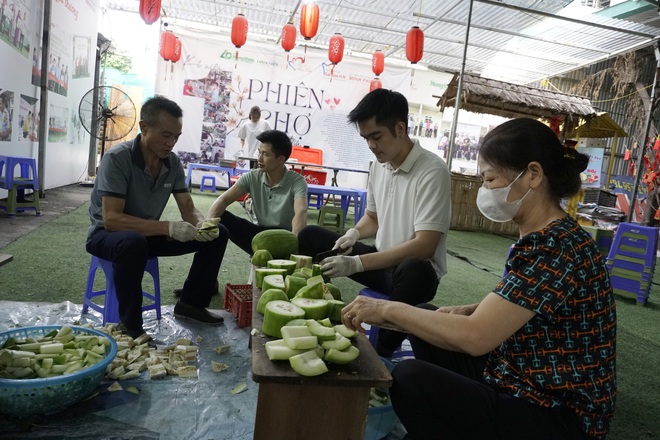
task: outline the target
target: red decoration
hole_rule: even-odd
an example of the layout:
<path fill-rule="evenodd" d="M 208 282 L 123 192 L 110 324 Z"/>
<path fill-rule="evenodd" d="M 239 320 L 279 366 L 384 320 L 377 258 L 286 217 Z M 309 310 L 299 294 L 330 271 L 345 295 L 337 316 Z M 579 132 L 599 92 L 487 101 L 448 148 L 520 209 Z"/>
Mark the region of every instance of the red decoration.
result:
<path fill-rule="evenodd" d="M 306 3 L 302 6 L 301 10 L 300 31 L 305 40 L 309 40 L 315 36 L 318 30 L 319 18 L 319 7 L 313 2 L 309 2 L 311 3 Z"/>
<path fill-rule="evenodd" d="M 370 84 L 370 88 L 369 90 L 370 92 L 376 89 L 378 89 L 382 88 L 382 82 L 377 78 L 375 78 L 371 80 Z"/>
<path fill-rule="evenodd" d="M 290 22 L 284 26 L 282 30 L 281 39 L 281 46 L 287 53 L 295 47 L 296 35 L 297 33 L 296 28 L 292 22 Z"/>
<path fill-rule="evenodd" d="M 373 54 L 372 59 L 372 69 L 373 73 L 377 76 L 381 74 L 383 72 L 384 68 L 384 55 L 382 51 L 378 50 Z"/>
<path fill-rule="evenodd" d="M 172 59 L 175 53 L 175 48 L 177 39 L 173 32 L 169 31 L 161 32 L 160 47 L 160 54 L 164 59 L 168 61 Z"/>
<path fill-rule="evenodd" d="M 247 39 L 248 27 L 248 20 L 244 15 L 239 13 L 233 20 L 232 24 L 231 35 L 231 40 L 237 49 L 244 45 Z"/>
<path fill-rule="evenodd" d="M 160 18 L 161 8 L 161 0 L 140 0 L 139 9 L 139 13 L 140 17 L 144 20 L 146 24 L 150 25 L 156 21 Z"/>
<path fill-rule="evenodd" d="M 171 62 L 174 63 L 178 62 L 180 60 L 182 53 L 182 44 L 178 37 L 175 40 L 174 53 L 172 57 L 171 58 Z"/>
<path fill-rule="evenodd" d="M 409 61 L 413 64 L 415 64 L 422 59 L 423 55 L 424 37 L 423 31 L 417 26 L 413 26 L 407 33 L 406 40 L 406 56 Z"/>
<path fill-rule="evenodd" d="M 344 48 L 345 42 L 343 37 L 340 33 L 336 33 L 329 39 L 328 56 L 329 59 L 332 64 L 337 64 L 342 61 L 343 57 Z"/>

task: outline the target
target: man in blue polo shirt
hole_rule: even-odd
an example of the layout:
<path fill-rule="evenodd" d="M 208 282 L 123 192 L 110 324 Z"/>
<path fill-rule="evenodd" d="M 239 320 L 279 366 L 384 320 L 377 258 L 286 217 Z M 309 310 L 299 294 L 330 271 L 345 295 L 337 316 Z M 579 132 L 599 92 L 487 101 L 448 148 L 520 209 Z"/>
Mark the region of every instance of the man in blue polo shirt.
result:
<path fill-rule="evenodd" d="M 225 226 L 229 231 L 229 239 L 247 253 L 252 255 L 251 242 L 253 237 L 262 230 L 277 228 L 290 230 L 296 235 L 307 223 L 307 184 L 303 176 L 288 169 L 285 164 L 292 152 L 292 144 L 286 133 L 278 130 L 268 130 L 256 136 L 259 142 L 257 168 L 241 176 L 239 180 L 213 203 L 206 217 L 213 218 L 221 217 L 220 224 Z M 225 210 L 228 206 L 242 196 L 249 193 L 252 200 L 252 207 L 258 224 L 236 216 Z"/>
<path fill-rule="evenodd" d="M 144 333 L 142 317 L 142 280 L 147 258 L 154 256 L 175 256 L 194 252 L 195 256 L 179 300 L 174 309 L 174 316 L 208 325 L 220 325 L 224 318 L 206 310 L 210 302 L 228 240 L 228 231 L 222 226 L 209 228 L 210 223 L 217 225 L 217 219 L 206 220 L 195 206 L 186 184 L 184 170 L 178 157 L 172 151 L 182 131 L 182 109 L 174 102 L 158 95 L 146 101 L 142 106 L 139 125 L 141 133 L 135 139 L 115 146 L 105 154 L 100 164 L 92 193 L 89 211 L 91 220 L 86 246 L 88 252 L 98 257 L 112 262 L 119 310 L 120 326 L 130 336 L 137 337 Z M 160 218 L 171 195 L 173 195 L 181 214 L 182 221 L 161 221 Z"/>

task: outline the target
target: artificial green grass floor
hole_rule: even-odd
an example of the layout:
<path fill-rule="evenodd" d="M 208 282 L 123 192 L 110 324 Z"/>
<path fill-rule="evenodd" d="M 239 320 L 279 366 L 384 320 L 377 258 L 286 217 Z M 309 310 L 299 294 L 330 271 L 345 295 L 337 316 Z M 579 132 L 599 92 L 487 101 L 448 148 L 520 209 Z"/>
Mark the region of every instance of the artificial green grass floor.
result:
<path fill-rule="evenodd" d="M 59 303 L 65 301 L 81 304 L 85 288 L 90 256 L 86 253 L 84 245 L 89 222 L 86 205 L 53 220 L 4 247 L 1 252 L 14 255 L 14 261 L 0 268 L 0 300 Z M 660 312 L 656 298 L 660 294 L 658 273 L 656 272 L 648 306 L 642 307 L 629 300 L 617 298 L 618 326 L 617 354 L 619 391 L 610 439 L 620 440 L 660 438 L 660 387 L 658 376 L 660 369 Z M 505 257 L 514 239 L 485 233 L 456 231 L 451 230 L 448 236 L 448 273 L 442 280 L 433 303 L 437 305 L 466 304 L 478 301 L 495 286 L 501 275 Z M 192 255 L 159 259 L 162 304 L 175 304 L 172 289 L 181 286 L 192 260 Z M 249 257 L 230 242 L 219 275 L 219 283 L 245 284 L 249 276 Z M 350 301 L 362 287 L 348 278 L 332 280 L 342 291 L 345 300 Z M 195 204 L 204 213 L 216 196 L 193 193 Z M 163 219 L 178 219 L 176 204 L 170 203 L 164 214 Z M 221 294 L 213 299 L 211 308 L 222 308 L 223 300 Z M 236 214 L 243 214 L 243 208 L 234 203 L 229 209 Z M 309 223 L 316 223 L 317 210 L 309 210 Z M 347 225 L 353 225 L 353 217 L 349 214 Z"/>

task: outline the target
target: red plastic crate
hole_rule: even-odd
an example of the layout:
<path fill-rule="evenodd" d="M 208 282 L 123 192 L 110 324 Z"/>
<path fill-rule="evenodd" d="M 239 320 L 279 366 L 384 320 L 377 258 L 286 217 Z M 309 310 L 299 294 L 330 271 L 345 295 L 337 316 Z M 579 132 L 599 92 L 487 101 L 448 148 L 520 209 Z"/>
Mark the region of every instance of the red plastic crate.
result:
<path fill-rule="evenodd" d="M 251 325 L 252 311 L 252 284 L 243 284 L 237 285 L 228 283 L 225 287 L 224 302 L 224 309 L 232 313 L 232 315 L 236 318 L 238 327 L 245 327 Z"/>

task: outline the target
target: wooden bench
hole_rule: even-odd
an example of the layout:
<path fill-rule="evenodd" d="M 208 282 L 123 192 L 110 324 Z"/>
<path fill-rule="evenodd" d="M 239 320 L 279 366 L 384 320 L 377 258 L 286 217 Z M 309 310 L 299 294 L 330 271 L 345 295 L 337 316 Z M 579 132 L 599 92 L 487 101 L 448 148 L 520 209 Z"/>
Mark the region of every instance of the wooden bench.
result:
<path fill-rule="evenodd" d="M 253 287 L 253 301 L 252 326 L 259 331 L 251 336 L 252 364 L 252 377 L 259 386 L 254 435 L 254 440 L 335 440 L 339 439 L 354 440 L 363 439 L 371 387 L 379 386 L 390 387 L 392 380 L 391 375 L 365 336 L 359 333 L 355 344 L 361 352 L 354 362 L 344 365 L 328 364 L 329 372 L 317 377 L 306 377 L 298 375 L 286 361 L 273 362 L 268 359 L 264 345 L 267 341 L 275 339 L 264 335 L 261 331 L 263 316 L 255 310 L 261 293 L 260 289 Z"/>

